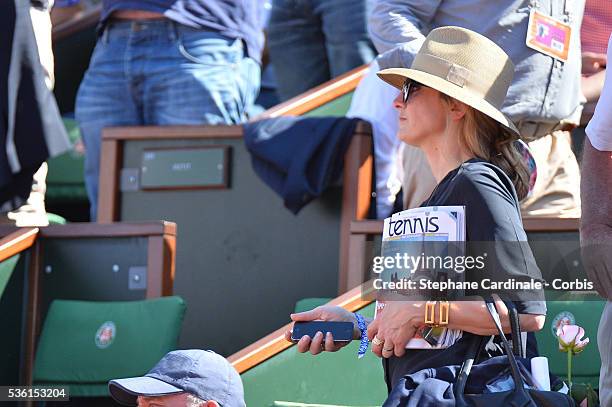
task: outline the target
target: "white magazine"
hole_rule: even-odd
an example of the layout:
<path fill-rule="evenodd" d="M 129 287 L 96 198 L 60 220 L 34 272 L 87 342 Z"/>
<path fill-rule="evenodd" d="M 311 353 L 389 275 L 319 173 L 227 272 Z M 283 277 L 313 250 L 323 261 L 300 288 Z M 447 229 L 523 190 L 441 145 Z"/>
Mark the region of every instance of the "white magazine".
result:
<path fill-rule="evenodd" d="M 416 261 L 402 263 L 405 267 L 389 270 L 385 269 L 379 276 L 383 281 L 399 281 L 415 279 L 415 273 L 423 273 L 434 276 L 438 276 L 434 270 L 435 265 L 441 265 L 435 261 L 464 255 L 465 249 L 463 244 L 454 242 L 465 242 L 465 206 L 432 206 L 405 210 L 385 219 L 382 239 L 381 256 L 386 257 L 403 256 L 407 255 Z M 462 335 L 462 331 L 443 328 L 431 328 L 425 327 L 416 334 L 407 344 L 406 349 L 444 349 L 455 343 Z M 457 273 L 447 276 L 447 265 L 443 275 L 455 281 L 463 280 L 463 273 Z M 385 301 L 378 300 L 376 306 L 375 317 L 384 309 Z M 424 246 L 431 250 L 443 250 L 437 253 L 425 253 Z M 442 242 L 442 244 L 425 246 L 423 242 Z M 454 294 L 461 296 L 462 292 L 455 291 Z M 443 242 L 453 242 L 447 245 Z"/>

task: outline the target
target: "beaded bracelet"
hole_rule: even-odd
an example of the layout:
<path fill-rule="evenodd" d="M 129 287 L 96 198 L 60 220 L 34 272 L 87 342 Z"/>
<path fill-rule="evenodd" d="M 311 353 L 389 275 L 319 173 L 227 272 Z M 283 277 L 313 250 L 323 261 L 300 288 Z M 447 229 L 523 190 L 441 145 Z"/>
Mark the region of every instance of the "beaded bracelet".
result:
<path fill-rule="evenodd" d="M 361 337 L 360 342 L 358 353 L 358 358 L 361 359 L 365 354 L 369 345 L 369 341 L 367 335 L 367 327 L 364 318 L 359 313 L 354 313 L 360 332 Z"/>

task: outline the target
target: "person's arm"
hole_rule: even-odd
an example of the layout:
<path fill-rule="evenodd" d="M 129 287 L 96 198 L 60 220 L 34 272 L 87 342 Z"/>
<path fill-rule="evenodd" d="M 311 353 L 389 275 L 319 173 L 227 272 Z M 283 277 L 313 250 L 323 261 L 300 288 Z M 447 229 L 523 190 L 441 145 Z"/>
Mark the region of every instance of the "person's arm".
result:
<path fill-rule="evenodd" d="M 74 18 L 80 15 L 84 8 L 79 0 L 56 0 L 55 4 L 51 11 L 51 20 L 53 26 L 58 25 Z"/>
<path fill-rule="evenodd" d="M 376 336 L 390 349 L 392 344 L 394 351 L 394 355 L 400 357 L 405 353 L 405 347 L 409 340 L 413 338 L 418 329 L 424 325 L 425 303 L 421 302 L 388 301 L 385 305 L 384 311 L 368 327 L 368 335 L 371 340 Z M 484 336 L 497 334 L 498 332 L 484 301 L 450 301 L 449 320 L 447 328 L 460 330 Z M 528 332 L 541 330 L 544 325 L 545 315 L 519 314 L 519 322 L 522 331 Z M 501 320 L 503 330 L 507 333 L 511 332 L 510 322 L 508 310 L 503 301 L 495 296 L 495 304 Z M 372 345 L 373 352 L 379 356 L 382 356 L 383 345 Z M 435 314 L 439 315 L 439 305 L 437 305 Z"/>
<path fill-rule="evenodd" d="M 381 69 L 393 67 L 409 67 L 415 55 L 421 46 L 425 37 L 422 32 L 429 30 L 428 26 L 436 12 L 442 0 L 377 0 L 371 13 L 368 26 L 370 37 L 380 55 L 378 61 Z"/>
<path fill-rule="evenodd" d="M 580 232 L 582 256 L 586 272 L 599 294 L 612 301 L 612 151 L 600 151 L 595 149 L 587 136 L 585 140 L 582 164 L 581 189 L 582 213 Z"/>
<path fill-rule="evenodd" d="M 449 315 L 449 328 L 470 332 L 479 335 L 494 335 L 498 332 L 488 311 L 484 302 L 469 301 L 456 301 L 451 303 Z M 538 331 L 543 328 L 545 321 L 545 315 L 523 314 L 519 314 L 519 322 L 521 330 L 525 332 L 529 332 Z M 504 332 L 511 333 L 510 321 L 507 306 L 501 301 L 496 301 L 496 307 L 500 316 Z M 450 315 L 454 316 L 451 319 Z"/>
<path fill-rule="evenodd" d="M 606 69 L 604 69 L 594 74 L 589 76 L 582 76 L 581 81 L 581 86 L 582 92 L 588 102 L 597 102 L 601 94 L 604 84 L 605 77 L 606 73 Z"/>
<path fill-rule="evenodd" d="M 610 112 L 612 105 L 612 81 L 609 77 L 605 82 L 592 119 L 586 129 L 587 138 L 585 140 L 582 164 L 581 185 L 582 216 L 580 227 L 580 236 L 583 262 L 588 276 L 594 284 L 597 291 L 608 300 L 612 299 L 612 116 Z M 610 36 L 608 47 L 609 58 L 612 53 L 612 36 Z"/>
<path fill-rule="evenodd" d="M 353 339 L 359 339 L 361 335 L 354 313 L 350 312 L 339 306 L 324 305 L 315 308 L 312 310 L 290 315 L 292 321 L 296 322 L 321 321 L 341 321 L 353 323 Z M 330 332 L 326 337 L 322 333 L 318 333 L 312 338 L 305 336 L 300 339 L 297 343 L 298 352 L 302 353 L 310 351 L 311 354 L 316 355 L 323 351 L 332 352 L 338 351 L 349 342 L 335 342 Z M 284 336 L 287 341 L 292 342 L 291 337 L 291 331 L 287 331 Z M 367 326 L 373 321 L 369 318 L 364 318 Z"/>

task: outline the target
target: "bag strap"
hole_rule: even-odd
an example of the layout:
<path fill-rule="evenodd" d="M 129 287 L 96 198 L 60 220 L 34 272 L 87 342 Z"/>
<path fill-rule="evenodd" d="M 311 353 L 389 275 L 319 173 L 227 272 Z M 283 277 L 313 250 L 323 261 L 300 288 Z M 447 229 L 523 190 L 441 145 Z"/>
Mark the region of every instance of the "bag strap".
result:
<path fill-rule="evenodd" d="M 523 350 L 522 335 L 518 313 L 516 306 L 512 301 L 508 301 L 504 300 L 504 303 L 508 309 L 511 328 L 511 336 L 514 354 L 519 357 L 526 357 L 526 356 Z"/>
<path fill-rule="evenodd" d="M 525 389 L 524 384 L 515 356 L 509 343 L 503 331 L 500 318 L 495 306 L 495 303 L 491 300 L 486 300 L 486 307 L 494 322 L 506 353 L 509 362 L 511 374 L 515 385 L 513 392 L 519 394 L 520 398 L 527 402 L 531 401 L 528 405 L 533 405 L 533 401 Z M 468 405 L 463 396 L 468 377 L 474 362 L 475 356 L 472 352 L 472 348 L 476 342 L 480 343 L 483 338 L 489 339 L 486 337 L 479 337 L 480 340 L 474 342 L 471 346 L 468 356 L 464 361 L 462 365 L 453 389 L 457 407 L 466 407 Z"/>
<path fill-rule="evenodd" d="M 463 363 L 458 374 L 453 391 L 455 395 L 456 402 L 456 406 L 464 406 L 466 403 L 463 397 L 467 380 L 473 365 L 477 360 L 481 350 L 491 338 L 490 336 L 475 336 L 466 353 L 466 358 Z"/>

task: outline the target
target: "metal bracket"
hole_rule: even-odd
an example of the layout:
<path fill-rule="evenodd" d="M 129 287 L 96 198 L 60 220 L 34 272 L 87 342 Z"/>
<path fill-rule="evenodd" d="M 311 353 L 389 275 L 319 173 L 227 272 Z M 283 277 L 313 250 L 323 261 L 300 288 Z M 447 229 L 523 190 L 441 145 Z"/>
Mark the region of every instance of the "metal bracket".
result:
<path fill-rule="evenodd" d="M 147 268 L 144 266 L 134 266 L 129 268 L 128 273 L 128 290 L 146 290 L 147 286 Z"/>

